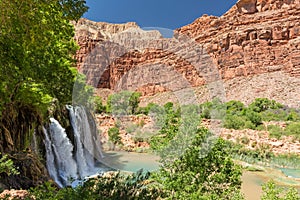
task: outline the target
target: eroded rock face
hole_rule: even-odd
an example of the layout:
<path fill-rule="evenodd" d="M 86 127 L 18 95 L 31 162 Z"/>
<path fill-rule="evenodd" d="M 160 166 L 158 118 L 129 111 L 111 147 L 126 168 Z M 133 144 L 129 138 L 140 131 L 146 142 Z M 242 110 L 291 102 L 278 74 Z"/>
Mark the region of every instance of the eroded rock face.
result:
<path fill-rule="evenodd" d="M 9 159 L 11 159 L 14 163 L 14 165 L 17 169 L 20 174 L 16 175 L 12 175 L 8 176 L 8 175 L 4 173 L 0 174 L 0 183 L 1 183 L 9 188 L 18 189 L 28 189 L 32 187 L 35 187 L 44 183 L 45 182 L 50 180 L 47 170 L 44 164 L 40 161 L 38 156 L 31 152 L 23 153 L 24 152 L 20 153 L 17 153 L 9 155 Z"/>
<path fill-rule="evenodd" d="M 241 76 L 245 76 L 270 72 L 275 71 L 284 71 L 293 76 L 299 77 L 299 67 L 300 61 L 299 57 L 300 17 L 300 2 L 296 0 L 294 1 L 266 1 L 240 0 L 234 7 L 223 16 L 219 18 L 205 17 L 200 18 L 190 25 L 176 30 L 177 34 L 184 34 L 194 38 L 198 42 L 204 44 L 212 57 L 214 57 L 219 66 L 222 76 L 226 80 Z M 198 27 L 203 30 L 199 31 Z M 202 24 L 206 24 L 205 28 Z"/>
<path fill-rule="evenodd" d="M 134 23 L 129 23 L 117 26 L 100 24 L 83 19 L 76 24 L 76 39 L 81 47 L 77 55 L 79 70 L 87 75 L 89 83 L 96 87 L 114 89 L 118 88 L 125 89 L 133 89 L 141 92 L 145 95 L 151 95 L 162 92 L 179 90 L 185 87 L 197 87 L 219 81 L 223 82 L 223 90 L 227 99 L 236 99 L 247 103 L 257 97 L 266 96 L 291 106 L 299 106 L 300 91 L 300 0 L 240 0 L 226 13 L 220 17 L 204 15 L 191 24 L 175 30 L 174 38 L 168 39 L 164 38 L 156 31 L 147 32 L 142 30 Z M 252 89 L 260 84 L 268 92 L 263 92 L 258 89 Z M 293 84 L 287 88 L 285 84 L 281 84 L 286 80 Z M 221 88 L 218 86 L 207 92 L 212 93 L 212 91 Z M 206 101 L 199 95 L 199 101 Z M 256 83 L 262 79 L 264 78 L 263 83 Z M 208 99 L 217 95 L 210 94 Z M 145 77 L 154 77 L 150 81 Z M 288 95 L 292 91 L 293 95 Z"/>
<path fill-rule="evenodd" d="M 236 5 L 238 9 L 239 12 L 242 13 L 248 14 L 252 14 L 258 11 L 256 7 L 257 1 L 258 0 L 239 0 Z"/>

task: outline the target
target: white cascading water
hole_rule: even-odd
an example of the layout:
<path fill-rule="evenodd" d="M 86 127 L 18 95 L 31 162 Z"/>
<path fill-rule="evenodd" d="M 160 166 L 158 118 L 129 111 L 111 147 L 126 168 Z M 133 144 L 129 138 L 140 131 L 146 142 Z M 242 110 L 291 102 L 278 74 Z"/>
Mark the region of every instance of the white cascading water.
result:
<path fill-rule="evenodd" d="M 89 119 L 86 110 L 82 107 L 67 106 L 69 113 L 70 120 L 74 134 L 74 146 L 68 137 L 64 128 L 60 125 L 58 121 L 52 118 L 50 119 L 51 123 L 49 127 L 50 133 L 49 135 L 46 129 L 44 130 L 45 136 L 45 140 L 47 167 L 50 175 L 57 184 L 62 187 L 77 184 L 76 180 L 82 180 L 86 177 L 100 172 L 101 170 L 95 166 L 95 160 L 101 161 L 102 155 L 100 143 L 97 133 L 95 123 L 93 119 Z"/>

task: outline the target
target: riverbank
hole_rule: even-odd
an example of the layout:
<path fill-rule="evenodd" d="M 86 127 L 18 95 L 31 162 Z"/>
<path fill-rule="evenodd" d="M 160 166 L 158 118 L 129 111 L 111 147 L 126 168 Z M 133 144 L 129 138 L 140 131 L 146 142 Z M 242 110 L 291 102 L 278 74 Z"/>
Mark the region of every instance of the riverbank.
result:
<path fill-rule="evenodd" d="M 296 187 L 300 193 L 300 180 L 298 179 L 288 177 L 282 173 L 279 169 L 274 169 L 266 167 L 262 167 L 258 165 L 251 165 L 244 162 L 237 161 L 244 167 L 242 178 L 242 187 L 241 189 L 247 200 L 259 200 L 262 193 L 262 184 L 263 184 L 273 179 L 277 185 L 284 187 Z M 104 154 L 104 160 L 105 164 L 115 169 L 123 171 L 135 172 L 138 170 L 142 169 L 146 171 L 153 171 L 159 168 L 159 158 L 158 156 L 146 153 L 141 153 L 121 151 L 105 151 Z"/>

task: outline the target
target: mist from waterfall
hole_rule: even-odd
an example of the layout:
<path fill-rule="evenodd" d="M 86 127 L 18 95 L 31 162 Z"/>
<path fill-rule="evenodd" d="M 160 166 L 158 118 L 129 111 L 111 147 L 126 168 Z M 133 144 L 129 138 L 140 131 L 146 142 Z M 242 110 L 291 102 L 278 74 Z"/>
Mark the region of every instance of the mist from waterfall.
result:
<path fill-rule="evenodd" d="M 74 133 L 73 137 L 74 142 L 72 143 L 65 130 L 56 119 L 52 118 L 50 120 L 49 130 L 44 129 L 45 139 L 44 141 L 46 150 L 47 169 L 52 179 L 61 187 L 77 184 L 78 180 L 82 180 L 86 177 L 92 175 L 103 172 L 105 170 L 97 166 L 97 162 L 101 162 L 102 155 L 100 141 L 95 122 L 92 116 L 86 111 L 84 107 L 79 107 L 67 106 L 70 120 Z"/>

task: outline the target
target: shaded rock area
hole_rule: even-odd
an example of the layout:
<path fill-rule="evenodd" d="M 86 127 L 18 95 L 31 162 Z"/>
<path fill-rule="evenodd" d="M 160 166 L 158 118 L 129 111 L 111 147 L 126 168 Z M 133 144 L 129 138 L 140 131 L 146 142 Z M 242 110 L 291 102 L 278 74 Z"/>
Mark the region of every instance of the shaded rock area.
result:
<path fill-rule="evenodd" d="M 3 186 L 4 189 L 29 189 L 29 188 L 37 186 L 45 182 L 50 180 L 47 170 L 45 166 L 40 160 L 40 158 L 33 153 L 29 152 L 24 152 L 20 153 L 10 154 L 8 158 L 10 158 L 14 163 L 15 168 L 19 171 L 20 175 L 12 175 L 8 176 L 6 173 L 0 174 L 1 179 L 0 182 Z"/>
<path fill-rule="evenodd" d="M 3 155 L 7 155 L 13 162 L 14 166 L 20 174 L 16 175 L 9 175 L 5 173 L 0 173 L 0 188 L 5 189 L 28 189 L 42 184 L 46 181 L 50 181 L 50 177 L 46 168 L 44 140 L 43 124 L 46 128 L 48 121 L 44 119 L 33 109 L 27 106 L 19 107 L 8 107 L 3 113 L 0 123 L 0 158 Z M 53 110 L 49 109 L 49 114 L 62 122 L 68 133 L 72 136 L 72 128 L 70 124 L 67 110 L 54 105 Z"/>

